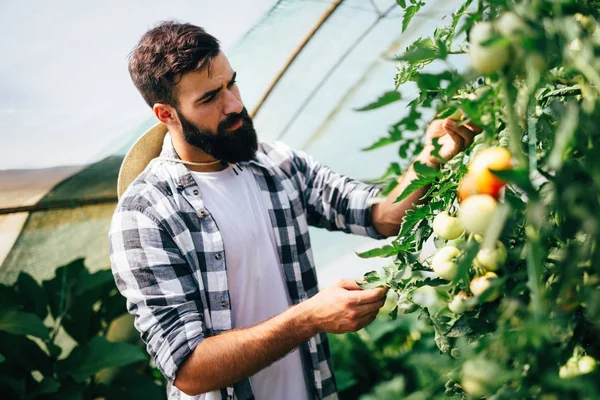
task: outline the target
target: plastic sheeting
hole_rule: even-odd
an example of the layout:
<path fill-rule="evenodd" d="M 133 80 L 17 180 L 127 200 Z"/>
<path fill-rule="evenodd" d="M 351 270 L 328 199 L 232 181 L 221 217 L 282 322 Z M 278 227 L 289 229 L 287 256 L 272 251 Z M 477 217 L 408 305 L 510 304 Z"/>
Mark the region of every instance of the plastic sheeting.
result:
<path fill-rule="evenodd" d="M 377 98 L 381 93 L 393 89 L 394 64 L 388 57 L 400 52 L 417 36 L 431 34 L 429 22 L 439 19 L 453 10 L 452 2 L 430 2 L 415 18 L 408 31 L 401 35 L 402 10 L 392 1 L 371 1 L 345 0 L 333 13 L 312 38 L 280 80 L 255 117 L 256 129 L 263 140 L 282 140 L 296 148 L 303 149 L 336 171 L 360 179 L 371 179 L 381 174 L 392 159 L 398 161 L 397 149 L 393 146 L 370 152 L 359 152 L 385 133 L 389 125 L 401 119 L 407 102 L 414 93 L 403 93 L 405 100 L 374 111 L 359 113 L 354 110 Z M 13 281 L 21 269 L 43 278 L 51 276 L 56 267 L 78 257 L 85 257 L 89 268 L 102 268 L 108 265 L 106 235 L 114 202 L 26 214 L 0 215 L 0 238 L 11 236 L 2 227 L 9 219 L 14 228 L 20 215 L 22 227 L 10 248 L 0 269 L 0 281 Z M 238 73 L 240 90 L 247 109 L 253 109 L 289 56 L 333 2 L 321 0 L 288 0 L 277 2 L 239 42 L 226 48 L 231 64 Z M 114 194 L 116 173 L 122 156 L 139 135 L 154 123 L 141 99 L 130 94 L 122 98 L 118 111 L 131 108 L 130 122 L 104 128 L 105 135 L 104 154 L 100 161 L 84 168 L 58 184 L 40 199 L 30 194 L 29 198 L 39 203 L 70 199 L 87 199 Z M 322 286 L 337 277 L 358 278 L 364 270 L 373 269 L 381 264 L 381 260 L 359 260 L 353 251 L 381 244 L 368 239 L 314 229 L 311 234 Z M 159 20 L 154 13 L 151 19 L 145 14 L 136 24 L 138 31 L 122 37 L 131 48 L 150 21 Z M 201 6 L 188 4 L 182 18 L 202 25 Z M 90 126 L 108 115 L 95 115 L 82 122 Z M 66 157 L 79 146 L 79 141 L 67 142 L 71 148 Z M 0 173 L 0 186 L 11 179 Z M 232 6 L 227 15 L 237 15 L 238 10 Z M 89 133 L 82 129 L 80 134 L 85 141 Z M 114 7 L 133 7 L 130 3 Z M 85 84 L 81 77 L 73 82 Z M 126 68 L 123 61 L 118 68 Z"/>

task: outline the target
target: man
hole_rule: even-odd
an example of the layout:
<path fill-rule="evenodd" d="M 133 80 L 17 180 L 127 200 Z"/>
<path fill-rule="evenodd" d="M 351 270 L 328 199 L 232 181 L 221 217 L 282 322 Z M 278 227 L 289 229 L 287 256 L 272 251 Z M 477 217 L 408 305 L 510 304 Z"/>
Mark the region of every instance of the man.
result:
<path fill-rule="evenodd" d="M 378 189 L 336 174 L 306 155 L 278 143 L 258 143 L 252 122 L 244 108 L 236 82 L 236 74 L 221 51 L 217 40 L 199 27 L 167 21 L 146 33 L 131 55 L 129 67 L 132 80 L 161 123 L 168 128 L 160 153 L 130 185 L 127 181 L 110 228 L 111 265 L 118 288 L 127 299 L 128 309 L 135 317 L 135 325 L 157 365 L 169 382 L 168 393 L 171 399 L 337 399 L 326 333 L 354 332 L 370 323 L 384 303 L 386 288 L 363 290 L 353 281 L 342 281 L 318 293 L 307 225 L 381 238 L 397 234 L 402 217 L 423 194 L 422 189 L 402 202 L 393 203 L 398 195 L 416 176 L 412 168 L 399 180 L 400 186 L 383 202 L 369 206 Z M 476 129 L 445 120 L 432 122 L 427 133 L 429 141 L 437 136 L 443 144 L 441 154 L 446 160 L 471 144 Z M 417 159 L 431 166 L 438 166 L 428 147 Z"/>

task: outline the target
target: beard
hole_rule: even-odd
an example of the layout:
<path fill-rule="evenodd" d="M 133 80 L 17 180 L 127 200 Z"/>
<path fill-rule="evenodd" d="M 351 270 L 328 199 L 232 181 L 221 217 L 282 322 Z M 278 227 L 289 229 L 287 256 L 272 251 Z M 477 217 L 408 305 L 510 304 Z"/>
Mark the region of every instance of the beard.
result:
<path fill-rule="evenodd" d="M 227 163 L 236 163 L 245 161 L 249 161 L 254 158 L 258 147 L 258 141 L 256 132 L 253 126 L 252 120 L 248 114 L 245 107 L 240 114 L 230 115 L 218 125 L 216 133 L 199 128 L 184 117 L 180 110 L 176 110 L 178 114 L 182 127 L 184 138 L 188 144 L 198 148 L 217 159 Z M 241 120 L 242 126 L 233 131 L 228 131 L 227 129 L 237 124 Z"/>

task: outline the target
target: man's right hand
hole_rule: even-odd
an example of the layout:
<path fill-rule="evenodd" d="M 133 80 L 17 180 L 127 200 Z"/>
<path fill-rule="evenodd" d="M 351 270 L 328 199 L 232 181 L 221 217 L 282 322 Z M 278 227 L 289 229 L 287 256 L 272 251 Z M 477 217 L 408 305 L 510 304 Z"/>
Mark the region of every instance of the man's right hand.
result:
<path fill-rule="evenodd" d="M 311 314 L 311 321 L 318 332 L 337 333 L 356 332 L 370 323 L 374 320 L 379 310 L 384 304 L 388 287 L 363 290 L 354 280 L 340 280 L 333 285 L 322 291 L 305 302 L 304 306 L 306 306 Z"/>

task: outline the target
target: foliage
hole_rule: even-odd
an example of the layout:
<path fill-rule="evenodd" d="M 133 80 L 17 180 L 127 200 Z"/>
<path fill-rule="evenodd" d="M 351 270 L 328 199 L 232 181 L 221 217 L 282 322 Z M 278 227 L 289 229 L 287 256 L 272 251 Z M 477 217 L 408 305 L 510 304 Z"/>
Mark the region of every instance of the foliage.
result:
<path fill-rule="evenodd" d="M 108 399 L 162 399 L 165 395 L 164 385 L 157 370 L 150 366 L 148 356 L 138 342 L 139 338 L 131 343 L 116 340 L 131 328 L 132 321 L 122 314 L 126 311 L 124 299 L 117 290 L 110 270 L 103 270 L 90 274 L 81 258 L 58 268 L 55 277 L 40 284 L 28 274 L 22 272 L 13 286 L 0 285 L 0 389 L 3 399 L 92 399 L 102 397 Z"/>
<path fill-rule="evenodd" d="M 473 122 L 484 129 L 471 148 L 443 164 L 439 175 L 424 174 L 404 194 L 428 184 L 427 202 L 406 214 L 398 236 L 390 245 L 364 253 L 362 257 L 391 257 L 393 264 L 365 277 L 369 286 L 388 285 L 397 293 L 396 307 L 391 314 L 400 323 L 414 313 L 433 330 L 433 335 L 423 335 L 419 341 L 433 341 L 437 348 L 429 357 L 444 360 L 435 376 L 410 388 L 411 376 L 390 368 L 385 372 L 390 394 L 402 386 L 403 398 L 464 398 L 468 396 L 501 399 L 600 399 L 600 374 L 595 367 L 589 372 L 559 377 L 559 370 L 576 355 L 581 360 L 585 354 L 597 360 L 600 356 L 600 166 L 596 158 L 600 145 L 600 25 L 600 1 L 553 0 L 519 1 L 495 0 L 466 1 L 452 15 L 447 26 L 436 28 L 431 37 L 418 39 L 397 57 L 396 90 L 401 93 L 404 84 L 417 84 L 420 93 L 409 103 L 409 114 L 391 128 L 388 136 L 381 139 L 370 149 L 395 143 L 418 152 L 422 137 L 409 139 L 399 130 L 424 131 L 428 112 L 441 119 L 461 110 L 464 123 Z M 491 172 L 508 183 L 483 239 L 470 234 L 450 243 L 432 233 L 432 221 L 439 212 L 460 209 L 456 189 L 469 170 L 469 161 L 484 149 L 496 146 L 508 148 L 513 157 L 512 169 Z M 477 262 L 479 251 L 500 240 L 507 249 L 507 262 L 495 272 L 499 278 L 490 280 L 491 287 L 478 296 L 472 293 L 471 279 L 486 272 Z M 427 242 L 438 248 L 451 244 L 461 249 L 457 277 L 451 281 L 441 279 L 431 270 L 431 256 L 421 252 Z M 508 52 L 510 56 L 494 70 L 482 73 L 479 65 L 459 72 L 452 63 L 491 49 Z M 491 37 L 469 37 L 474 26 L 488 20 L 494 28 Z M 464 296 L 464 313 L 451 312 L 448 305 L 457 295 Z M 396 161 L 385 174 L 389 181 L 401 172 Z M 387 398 L 385 385 L 374 389 L 372 398 Z M 385 346 L 403 343 L 392 338 Z M 398 4 L 407 10 L 406 1 Z M 497 291 L 502 295 L 492 301 Z"/>

